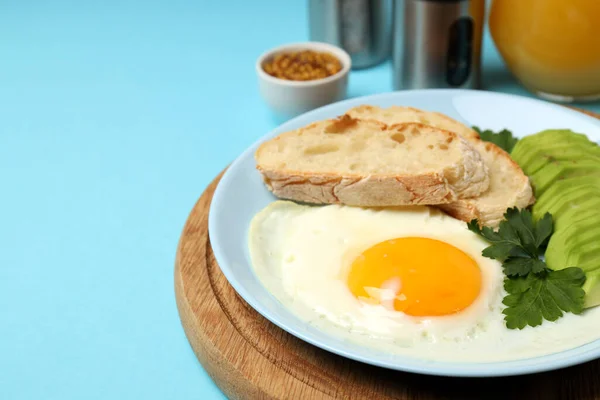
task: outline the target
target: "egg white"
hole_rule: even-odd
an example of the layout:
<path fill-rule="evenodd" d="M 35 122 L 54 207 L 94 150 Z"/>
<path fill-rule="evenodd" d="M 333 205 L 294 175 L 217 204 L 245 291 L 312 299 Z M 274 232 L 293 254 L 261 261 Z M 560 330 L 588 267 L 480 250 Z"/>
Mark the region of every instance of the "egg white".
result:
<path fill-rule="evenodd" d="M 425 207 L 411 207 L 376 209 L 367 209 L 334 205 L 320 206 L 306 206 L 287 201 L 276 201 L 265 208 L 252 219 L 249 235 L 249 247 L 252 264 L 256 274 L 263 284 L 282 304 L 308 323 L 333 336 L 388 353 L 401 354 L 442 361 L 491 361 L 515 359 L 551 353 L 588 342 L 600 336 L 572 332 L 573 324 L 588 326 L 592 318 L 569 314 L 555 323 L 545 322 L 541 327 L 527 328 L 521 331 L 506 329 L 503 319 L 503 274 L 500 263 L 482 256 L 481 251 L 489 244 L 467 229 L 465 223 L 454 219 L 433 208 Z M 482 280 L 481 292 L 476 301 L 463 311 L 449 316 L 433 317 L 414 317 L 379 305 L 369 304 L 355 298 L 346 285 L 346 278 L 350 265 L 365 250 L 382 241 L 407 236 L 425 237 L 442 241 L 458 248 L 475 260 L 481 270 Z M 595 332 L 600 324 L 600 312 L 591 309 L 587 314 L 595 314 Z"/>

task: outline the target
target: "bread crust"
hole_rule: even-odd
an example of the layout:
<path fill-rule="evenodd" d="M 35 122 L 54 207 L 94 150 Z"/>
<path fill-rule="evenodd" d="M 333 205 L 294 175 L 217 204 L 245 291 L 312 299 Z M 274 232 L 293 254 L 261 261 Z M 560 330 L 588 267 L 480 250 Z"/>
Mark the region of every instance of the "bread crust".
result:
<path fill-rule="evenodd" d="M 468 140 L 473 139 L 479 139 L 479 134 L 474 130 L 442 113 L 422 110 L 416 108 L 403 106 L 391 106 L 385 109 L 376 106 L 366 105 L 362 105 L 353 108 L 347 111 L 347 115 L 354 118 L 367 119 L 388 124 L 392 124 L 412 122 L 417 122 L 432 126 L 453 132 Z"/>
<path fill-rule="evenodd" d="M 267 188 L 280 198 L 316 204 L 344 204 L 354 206 L 375 207 L 408 205 L 447 204 L 463 197 L 471 197 L 485 191 L 489 185 L 487 170 L 479 154 L 467 142 L 457 134 L 417 123 L 411 123 L 389 126 L 377 121 L 373 126 L 382 131 L 393 131 L 404 132 L 415 129 L 424 130 L 435 130 L 454 146 L 458 146 L 463 157 L 464 164 L 452 164 L 435 172 L 411 175 L 359 174 L 344 174 L 321 172 L 308 172 L 270 166 L 262 160 L 262 154 L 266 147 L 285 139 L 288 135 L 295 135 L 314 129 L 330 129 L 329 133 L 343 133 L 346 128 L 363 121 L 344 116 L 334 120 L 317 122 L 299 130 L 285 133 L 261 145 L 255 155 L 258 170 L 262 175 Z"/>
<path fill-rule="evenodd" d="M 425 204 L 439 204 L 448 203 L 456 199 L 456 195 L 443 176 L 436 174 L 428 174 L 416 176 L 338 176 L 334 174 L 308 174 L 297 171 L 289 171 L 281 172 L 274 170 L 266 170 L 259 167 L 266 185 L 277 197 L 296 201 L 319 204 L 344 204 L 353 206 L 374 207 Z"/>

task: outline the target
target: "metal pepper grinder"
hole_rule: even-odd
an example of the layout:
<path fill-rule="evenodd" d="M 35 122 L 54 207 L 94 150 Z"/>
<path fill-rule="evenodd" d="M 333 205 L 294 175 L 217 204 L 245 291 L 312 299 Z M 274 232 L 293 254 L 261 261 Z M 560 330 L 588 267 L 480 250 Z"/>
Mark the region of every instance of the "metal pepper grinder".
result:
<path fill-rule="evenodd" d="M 367 68 L 376 65 L 388 58 L 391 52 L 392 6 L 392 0 L 308 0 L 308 7 L 310 40 L 329 43 L 342 48 L 351 56 L 353 69 Z"/>
<path fill-rule="evenodd" d="M 395 89 L 442 88 L 478 88 L 480 84 L 481 49 L 485 7 L 485 0 L 394 0 L 393 55 L 393 83 Z"/>

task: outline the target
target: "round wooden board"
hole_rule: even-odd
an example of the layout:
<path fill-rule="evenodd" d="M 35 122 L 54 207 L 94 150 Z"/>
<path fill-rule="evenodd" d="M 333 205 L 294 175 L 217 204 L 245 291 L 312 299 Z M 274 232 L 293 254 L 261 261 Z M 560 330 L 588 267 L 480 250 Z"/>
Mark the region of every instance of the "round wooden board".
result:
<path fill-rule="evenodd" d="M 449 399 L 600 399 L 600 360 L 573 367 L 546 373 L 514 377 L 485 379 L 436 377 L 393 371 L 359 363 L 333 354 L 306 343 L 275 326 L 255 311 L 238 296 L 221 272 L 212 252 L 208 235 L 208 215 L 210 202 L 220 175 L 207 188 L 193 209 L 186 223 L 178 247 L 175 266 L 175 290 L 178 309 L 184 330 L 195 353 L 205 369 L 227 396 L 233 399 L 403 399 L 410 400 Z"/>

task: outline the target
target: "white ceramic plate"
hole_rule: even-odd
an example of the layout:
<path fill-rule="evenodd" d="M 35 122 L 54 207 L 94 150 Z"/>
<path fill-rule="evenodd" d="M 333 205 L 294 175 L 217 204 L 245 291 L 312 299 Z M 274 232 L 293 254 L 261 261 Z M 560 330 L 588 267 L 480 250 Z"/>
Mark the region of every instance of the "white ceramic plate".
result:
<path fill-rule="evenodd" d="M 347 100 L 312 111 L 287 122 L 265 136 L 239 156 L 223 176 L 215 192 L 209 215 L 209 235 L 216 259 L 228 281 L 246 302 L 274 324 L 305 341 L 329 351 L 352 359 L 379 366 L 399 370 L 434 375 L 479 377 L 516 375 L 551 370 L 585 362 L 600 357 L 600 340 L 569 350 L 541 357 L 505 362 L 481 363 L 466 363 L 438 362 L 403 356 L 388 354 L 337 339 L 308 325 L 290 312 L 264 288 L 251 267 L 247 241 L 248 227 L 253 216 L 276 198 L 264 187 L 259 174 L 255 169 L 254 152 L 260 143 L 283 132 L 295 129 L 315 121 L 338 116 L 350 108 L 362 104 L 383 106 L 400 105 L 441 112 L 467 124 L 495 130 L 507 128 L 520 136 L 551 128 L 566 128 L 585 133 L 594 141 L 600 140 L 600 122 L 581 113 L 556 105 L 537 100 L 512 95 L 464 90 L 416 90 L 369 96 Z"/>

